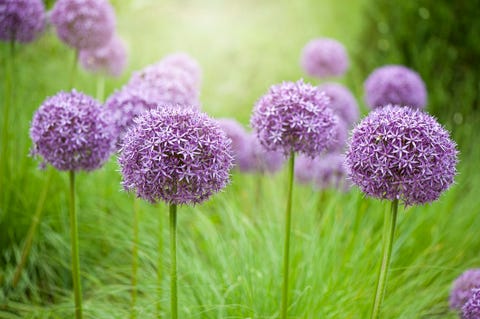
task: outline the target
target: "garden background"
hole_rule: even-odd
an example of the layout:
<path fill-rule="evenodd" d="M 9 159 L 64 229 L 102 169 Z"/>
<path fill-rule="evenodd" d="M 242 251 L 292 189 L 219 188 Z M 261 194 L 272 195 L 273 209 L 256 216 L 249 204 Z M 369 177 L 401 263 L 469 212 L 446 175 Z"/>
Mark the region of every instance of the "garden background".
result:
<path fill-rule="evenodd" d="M 106 80 L 106 95 L 121 87 L 133 71 L 155 62 L 170 52 L 185 51 L 197 59 L 203 70 L 201 98 L 203 110 L 214 117 L 234 117 L 247 127 L 254 103 L 273 84 L 302 77 L 315 84 L 319 81 L 304 75 L 299 65 L 300 51 L 310 39 L 321 36 L 332 37 L 345 44 L 351 59 L 351 68 L 340 81 L 350 88 L 359 102 L 362 115 L 368 113 L 363 101 L 363 81 L 375 67 L 393 63 L 405 64 L 419 72 L 426 84 L 429 96 L 427 110 L 451 131 L 460 151 L 460 161 L 455 185 L 434 204 L 400 210 L 390 273 L 383 313 L 384 318 L 457 318 L 448 309 L 448 296 L 451 282 L 466 269 L 480 266 L 480 227 L 478 190 L 480 185 L 478 137 L 480 86 L 480 22 L 478 18 L 480 1 L 386 1 L 347 0 L 257 1 L 184 0 L 180 1 L 112 0 L 116 11 L 118 32 L 128 45 L 129 67 L 121 78 Z M 65 173 L 53 172 L 40 224 L 26 267 L 16 288 L 11 289 L 11 282 L 26 234 L 51 168 L 38 170 L 38 161 L 28 156 L 31 143 L 28 132 L 33 114 L 45 98 L 67 89 L 74 52 L 59 41 L 49 28 L 42 37 L 32 44 L 17 46 L 14 66 L 14 106 L 9 115 L 7 154 L 0 187 L 3 197 L 0 214 L 0 318 L 71 318 L 73 313 L 67 198 L 68 179 Z M 203 205 L 179 208 L 179 311 L 182 318 L 275 318 L 280 300 L 283 216 L 286 192 L 286 169 L 277 174 L 262 176 L 233 172 L 230 186 Z M 291 318 L 367 318 L 380 259 L 382 223 L 388 204 L 366 198 L 356 187 L 344 194 L 331 189 L 321 193 L 307 186 L 298 185 L 294 191 L 293 232 L 291 252 L 291 293 L 289 314 Z M 129 316 L 133 195 L 122 192 L 116 158 L 112 157 L 108 164 L 98 172 L 78 174 L 78 202 L 82 280 L 85 318 L 125 318 Z M 141 204 L 138 318 L 154 318 L 157 303 L 168 305 L 168 249 L 158 249 L 158 231 L 164 234 L 164 244 L 168 245 L 168 206 Z M 79 69 L 75 82 L 77 90 L 96 96 L 98 77 Z M 11 60 L 8 43 L 1 43 L 0 100 L 3 108 L 8 64 Z M 163 260 L 165 300 L 156 299 L 157 259 Z"/>

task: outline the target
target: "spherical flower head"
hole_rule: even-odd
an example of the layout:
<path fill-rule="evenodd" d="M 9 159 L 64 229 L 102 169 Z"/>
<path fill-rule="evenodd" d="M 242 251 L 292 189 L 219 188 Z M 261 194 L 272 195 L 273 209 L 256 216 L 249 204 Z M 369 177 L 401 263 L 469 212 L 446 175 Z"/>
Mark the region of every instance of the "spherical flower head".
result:
<path fill-rule="evenodd" d="M 127 60 L 127 55 L 126 48 L 122 40 L 118 36 L 113 36 L 111 40 L 104 46 L 93 49 L 80 50 L 79 57 L 80 63 L 84 68 L 84 69 L 93 73 L 99 73 L 114 77 L 119 77 L 125 69 Z"/>
<path fill-rule="evenodd" d="M 303 49 L 301 56 L 301 65 L 305 72 L 310 76 L 321 78 L 341 76 L 345 73 L 349 66 L 349 62 L 348 55 L 344 46 L 336 40 L 329 38 L 319 38 L 309 41 Z"/>
<path fill-rule="evenodd" d="M 348 88 L 338 83 L 326 83 L 319 86 L 319 89 L 324 92 L 330 99 L 330 107 L 337 116 L 342 120 L 349 126 L 353 124 L 358 121 L 359 117 L 359 110 L 357 101 Z"/>
<path fill-rule="evenodd" d="M 189 74 L 179 68 L 173 67 L 169 67 L 162 63 L 159 63 L 149 66 L 133 74 L 127 86 L 142 93 L 143 97 L 149 102 L 161 105 L 176 105 L 198 109 L 200 108 L 199 95 L 199 90 L 192 82 Z"/>
<path fill-rule="evenodd" d="M 366 104 L 373 109 L 390 104 L 406 106 L 416 109 L 422 109 L 426 106 L 427 94 L 425 85 L 418 73 L 402 65 L 386 65 L 375 70 L 371 73 L 364 83 L 365 97 Z"/>
<path fill-rule="evenodd" d="M 160 107 L 144 113 L 135 119 L 135 123 L 128 131 L 124 137 L 124 142 L 120 152 L 119 161 L 123 178 L 123 185 L 126 190 L 136 190 L 136 195 L 153 203 L 161 200 L 171 204 L 193 204 L 202 202 L 225 187 L 229 179 L 229 172 L 233 164 L 233 159 L 230 146 L 231 141 L 225 134 L 216 121 L 210 118 L 206 114 L 187 108 Z"/>
<path fill-rule="evenodd" d="M 52 97 L 46 99 L 34 115 L 31 126 L 30 135 L 33 142 L 33 155 L 40 155 L 47 162 L 57 169 L 63 171 L 77 171 L 82 170 L 89 171 L 99 168 L 109 157 L 114 149 L 115 137 L 106 113 L 102 109 L 100 103 L 87 95 L 74 90 L 68 93 L 61 92 Z"/>
<path fill-rule="evenodd" d="M 452 288 L 450 293 L 449 304 L 451 309 L 456 310 L 461 310 L 462 306 L 467 302 L 471 295 L 471 290 L 474 288 L 480 288 L 480 269 L 469 269 L 460 275 L 453 283 Z"/>
<path fill-rule="evenodd" d="M 78 50 L 85 49 L 95 49 L 106 45 L 111 39 L 114 34 L 115 26 L 115 15 L 114 10 L 107 0 L 57 0 L 51 12 L 50 20 L 56 31 L 59 38 L 68 45 Z"/>
<path fill-rule="evenodd" d="M 158 104 L 150 103 L 144 99 L 140 93 L 134 90 L 125 87 L 120 90 L 113 93 L 107 100 L 104 107 L 112 122 L 115 134 L 118 138 L 118 142 L 117 145 L 121 143 L 123 136 L 131 125 L 133 125 L 134 119 L 145 111 L 156 108 Z"/>
<path fill-rule="evenodd" d="M 480 289 L 478 288 L 473 288 L 470 293 L 470 297 L 464 305 L 463 304 L 462 311 L 462 319 L 479 319 L 480 317 Z"/>
<path fill-rule="evenodd" d="M 168 67 L 180 69 L 188 74 L 192 82 L 195 86 L 199 88 L 201 83 L 202 73 L 201 67 L 197 61 L 193 57 L 188 54 L 184 52 L 178 52 L 167 55 L 159 62 Z"/>
<path fill-rule="evenodd" d="M 222 118 L 217 120 L 220 127 L 226 134 L 230 138 L 232 142 L 231 146 L 234 158 L 234 165 L 238 166 L 242 157 L 245 157 L 245 155 L 249 150 L 249 136 L 243 126 L 234 119 L 226 118 Z"/>
<path fill-rule="evenodd" d="M 36 39 L 39 34 L 44 30 L 46 18 L 45 7 L 42 0 L 0 0 L 0 40 L 5 41 L 15 41 L 23 43 L 31 42 Z"/>
<path fill-rule="evenodd" d="M 251 120 L 251 125 L 260 143 L 268 150 L 283 152 L 286 156 L 295 151 L 314 157 L 325 149 L 331 142 L 335 133 L 336 118 L 328 107 L 329 103 L 328 97 L 316 87 L 315 87 L 300 80 L 296 82 L 285 82 L 271 87 L 268 93 L 261 97 L 254 108 Z"/>
<path fill-rule="evenodd" d="M 318 157 L 316 168 L 313 172 L 315 176 L 314 177 L 315 185 L 320 189 L 334 188 L 339 190 L 346 191 L 351 187 L 351 183 L 347 179 L 347 172 L 345 164 L 345 155 L 338 153 L 329 153 L 322 156 Z"/>
<path fill-rule="evenodd" d="M 420 111 L 409 108 L 394 106 L 386 106 L 371 113 L 359 123 L 353 131 L 346 156 L 346 161 L 350 177 L 353 183 L 360 187 L 363 192 L 372 197 L 391 200 L 400 199 L 405 205 L 422 204 L 434 201 L 453 183 L 456 172 L 457 154 L 455 143 L 450 139 L 449 134 L 433 117 Z"/>
<path fill-rule="evenodd" d="M 285 156 L 280 151 L 271 151 L 264 148 L 254 134 L 247 134 L 247 150 L 243 153 L 239 155 L 239 171 L 247 173 L 273 174 L 281 169 L 285 160 Z"/>

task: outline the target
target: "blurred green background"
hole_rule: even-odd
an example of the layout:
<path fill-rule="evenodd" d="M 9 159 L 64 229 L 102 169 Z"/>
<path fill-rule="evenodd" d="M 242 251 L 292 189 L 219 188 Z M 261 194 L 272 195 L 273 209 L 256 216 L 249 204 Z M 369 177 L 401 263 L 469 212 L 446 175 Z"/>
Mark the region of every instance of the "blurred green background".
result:
<path fill-rule="evenodd" d="M 450 130 L 460 149 L 459 175 L 455 186 L 435 204 L 402 210 L 385 304 L 385 318 L 456 318 L 456 314 L 448 312 L 447 298 L 451 281 L 463 271 L 480 263 L 478 234 L 480 205 L 477 192 L 480 186 L 480 175 L 477 170 L 480 79 L 480 29 L 478 17 L 480 1 L 437 1 L 297 0 L 228 1 L 216 0 L 114 0 L 118 32 L 128 45 L 129 64 L 124 76 L 106 81 L 106 94 L 121 87 L 132 73 L 174 51 L 185 51 L 197 59 L 203 68 L 202 109 L 214 117 L 234 117 L 247 127 L 254 102 L 274 83 L 302 78 L 314 83 L 320 82 L 304 75 L 299 64 L 300 52 L 305 43 L 314 37 L 332 37 L 345 44 L 351 58 L 351 68 L 343 78 L 336 79 L 349 87 L 357 98 L 363 115 L 368 113 L 363 101 L 363 81 L 374 68 L 385 64 L 402 63 L 418 71 L 426 83 L 428 91 L 428 111 Z M 38 161 L 27 156 L 31 143 L 28 132 L 33 113 L 46 97 L 67 89 L 74 53 L 57 39 L 53 30 L 49 30 L 33 44 L 17 46 L 15 58 L 14 104 L 9 119 L 5 175 L 0 186 L 5 199 L 0 208 L 0 318 L 70 318 L 72 313 L 66 174 L 54 172 L 38 233 L 25 271 L 17 289 L 11 289 L 10 283 L 32 215 L 35 210 L 48 173 L 37 169 Z M 231 186 L 203 206 L 180 209 L 179 229 L 180 312 L 185 318 L 274 318 L 278 309 L 280 282 L 279 277 L 286 175 L 282 172 L 275 176 L 262 177 L 233 173 Z M 346 194 L 328 191 L 322 196 L 305 186 L 297 186 L 294 203 L 297 210 L 294 221 L 292 318 L 365 318 L 368 311 L 380 253 L 380 236 L 384 203 L 364 198 L 357 188 Z M 87 318 L 123 318 L 128 317 L 132 196 L 122 192 L 116 159 L 112 158 L 99 172 L 78 175 L 78 199 L 81 260 Z M 168 272 L 168 254 L 157 249 L 157 233 L 161 231 L 167 244 L 166 207 L 142 204 L 139 312 L 142 318 L 153 318 L 156 302 L 168 304 L 168 293 L 163 301 L 155 298 L 156 259 L 163 257 Z M 75 83 L 77 89 L 95 96 L 98 77 L 87 73 L 78 67 Z M 6 66 L 11 60 L 7 44 L 2 43 L 0 77 L 4 82 Z M 0 101 L 3 105 L 5 92 L 2 84 Z M 254 195 L 260 181 L 261 196 Z"/>

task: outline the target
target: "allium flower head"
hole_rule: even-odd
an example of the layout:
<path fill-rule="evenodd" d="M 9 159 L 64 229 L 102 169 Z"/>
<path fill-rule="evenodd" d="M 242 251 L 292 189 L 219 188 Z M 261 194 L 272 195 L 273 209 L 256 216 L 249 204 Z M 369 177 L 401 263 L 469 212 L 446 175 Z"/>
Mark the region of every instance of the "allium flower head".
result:
<path fill-rule="evenodd" d="M 471 295 L 471 290 L 474 288 L 480 288 L 480 269 L 470 269 L 462 273 L 454 282 L 450 294 L 449 302 L 450 308 L 456 310 L 460 310 L 465 303 L 467 302 Z"/>
<path fill-rule="evenodd" d="M 309 41 L 303 49 L 301 57 L 301 65 L 306 73 L 311 76 L 321 78 L 344 75 L 349 66 L 349 59 L 345 48 L 341 43 L 336 40 L 328 38 L 319 38 Z"/>
<path fill-rule="evenodd" d="M 470 293 L 470 297 L 464 305 L 463 304 L 462 311 L 462 319 L 479 319 L 480 317 L 480 288 L 473 288 Z"/>
<path fill-rule="evenodd" d="M 158 104 L 147 102 L 140 93 L 125 87 L 120 90 L 115 92 L 109 97 L 105 103 L 105 110 L 109 116 L 112 123 L 113 123 L 115 134 L 118 138 L 120 142 L 128 128 L 132 125 L 134 119 L 145 111 L 156 108 Z"/>
<path fill-rule="evenodd" d="M 51 12 L 50 20 L 56 31 L 60 39 L 68 45 L 78 50 L 85 49 L 93 49 L 104 46 L 109 42 L 114 34 L 115 26 L 115 14 L 113 9 L 107 0 L 57 0 Z"/>
<path fill-rule="evenodd" d="M 222 118 L 217 120 L 219 125 L 221 128 L 231 140 L 232 142 L 231 146 L 234 158 L 234 163 L 238 166 L 241 158 L 246 156 L 249 151 L 250 144 L 250 139 L 248 134 L 242 125 L 233 119 L 226 118 Z"/>
<path fill-rule="evenodd" d="M 373 109 L 390 104 L 406 106 L 416 109 L 422 109 L 426 106 L 427 94 L 425 85 L 418 73 L 402 65 L 386 65 L 375 70 L 371 73 L 364 83 L 365 97 L 366 104 Z"/>
<path fill-rule="evenodd" d="M 0 0 L 0 40 L 7 41 L 15 41 L 25 43 L 31 42 L 44 30 L 46 17 L 45 8 L 42 0 Z"/>
<path fill-rule="evenodd" d="M 390 200 L 399 199 L 407 205 L 428 203 L 435 200 L 453 183 L 456 172 L 457 154 L 455 143 L 450 139 L 449 134 L 433 117 L 420 111 L 409 108 L 394 106 L 386 106 L 373 112 L 361 121 L 353 131 L 346 157 L 346 161 L 350 177 L 354 184 L 358 185 L 364 193 L 373 197 Z"/>
<path fill-rule="evenodd" d="M 89 171 L 99 168 L 110 156 L 114 148 L 114 134 L 109 121 L 99 102 L 84 94 L 74 90 L 68 93 L 61 92 L 45 100 L 35 113 L 31 124 L 30 135 L 34 145 L 31 154 L 42 156 L 44 160 L 59 170 L 66 171 L 77 171 L 82 170 Z"/>
<path fill-rule="evenodd" d="M 79 59 L 82 66 L 88 71 L 95 73 L 100 73 L 111 76 L 116 77 L 120 76 L 125 68 L 127 60 L 127 55 L 125 45 L 119 37 L 113 36 L 109 42 L 105 45 L 94 49 L 89 49 L 81 50 L 79 54 Z"/>
<path fill-rule="evenodd" d="M 317 88 L 300 80 L 296 82 L 285 82 L 271 87 L 268 93 L 261 97 L 255 106 L 251 120 L 251 125 L 261 144 L 268 150 L 283 152 L 286 156 L 293 152 L 304 153 L 309 156 L 315 156 L 325 149 L 331 142 L 335 133 L 336 118 L 328 107 L 329 102 L 328 97 Z"/>
<path fill-rule="evenodd" d="M 240 171 L 245 172 L 254 172 L 262 174 L 268 173 L 273 174 L 281 169 L 285 161 L 285 157 L 283 153 L 278 151 L 272 151 L 264 148 L 260 143 L 257 137 L 253 133 L 248 135 L 249 146 L 247 151 L 244 156 L 240 156 L 239 161 L 239 165 Z"/>
<path fill-rule="evenodd" d="M 343 154 L 335 153 L 329 153 L 319 157 L 314 173 L 315 175 L 314 180 L 317 187 L 321 189 L 331 188 L 338 189 L 343 191 L 347 191 L 351 185 L 347 178 L 347 171 L 345 165 L 345 157 Z"/>
<path fill-rule="evenodd" d="M 176 67 L 170 67 L 162 63 L 158 63 L 149 66 L 133 74 L 127 86 L 142 93 L 143 97 L 149 102 L 156 103 L 160 105 L 177 105 L 187 107 L 192 107 L 197 109 L 200 107 L 199 96 L 199 90 L 192 81 L 188 73 Z"/>
<path fill-rule="evenodd" d="M 135 123 L 128 131 L 124 137 L 124 143 L 120 152 L 119 161 L 123 178 L 123 185 L 126 190 L 135 190 L 138 196 L 153 203 L 162 200 L 170 204 L 193 204 L 202 202 L 226 186 L 233 160 L 230 147 L 230 140 L 216 122 L 205 114 L 188 108 L 160 107 L 146 112 L 135 119 Z"/>
<path fill-rule="evenodd" d="M 344 86 L 338 83 L 326 83 L 319 86 L 319 89 L 324 92 L 330 99 L 330 107 L 337 116 L 341 119 L 349 126 L 355 123 L 359 118 L 359 113 L 358 104 L 355 98 L 349 90 Z"/>
<path fill-rule="evenodd" d="M 187 73 L 196 87 L 200 87 L 201 80 L 202 76 L 202 71 L 200 66 L 198 62 L 192 57 L 188 54 L 183 52 L 177 52 L 168 55 L 161 60 L 160 63 L 168 67 L 177 68 Z"/>

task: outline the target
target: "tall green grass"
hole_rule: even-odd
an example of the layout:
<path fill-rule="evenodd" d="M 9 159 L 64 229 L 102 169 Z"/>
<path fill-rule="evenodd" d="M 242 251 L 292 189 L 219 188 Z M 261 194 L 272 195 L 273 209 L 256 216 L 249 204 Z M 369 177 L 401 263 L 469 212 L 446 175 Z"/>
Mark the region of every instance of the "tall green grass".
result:
<path fill-rule="evenodd" d="M 343 42 L 352 51 L 357 30 L 361 25 L 362 1 L 268 1 L 258 2 L 188 1 L 156 1 L 117 2 L 119 32 L 130 45 L 130 71 L 154 62 L 170 51 L 185 50 L 198 58 L 205 72 L 202 93 L 203 109 L 214 116 L 233 116 L 247 125 L 253 103 L 273 83 L 302 77 L 298 61 L 301 47 L 313 36 L 332 36 Z M 277 175 L 261 177 L 261 200 L 256 197 L 257 176 L 234 173 L 226 190 L 203 205 L 180 208 L 178 216 L 178 254 L 179 318 L 276 318 L 281 298 L 281 263 L 287 175 L 285 169 Z M 11 110 L 9 175 L 0 189 L 10 200 L 0 214 L 0 318 L 71 318 L 74 312 L 70 266 L 68 211 L 68 180 L 66 175 L 54 171 L 42 218 L 27 264 L 16 289 L 9 287 L 25 236 L 48 172 L 37 170 L 37 161 L 27 156 L 30 145 L 28 131 L 33 112 L 46 97 L 68 87 L 71 53 L 51 34 L 47 34 L 34 44 L 18 47 L 15 104 Z M 289 318 L 367 318 L 381 255 L 381 228 L 389 204 L 365 198 L 356 188 L 346 194 L 328 190 L 323 196 L 306 186 L 294 186 Z M 475 161 L 480 155 L 478 148 L 466 148 L 461 150 L 458 181 L 437 203 L 420 207 L 400 208 L 387 292 L 382 311 L 384 318 L 457 318 L 448 309 L 447 297 L 451 281 L 465 269 L 480 264 L 478 235 L 480 203 L 477 193 L 480 181 Z M 126 318 L 130 314 L 132 226 L 133 217 L 132 196 L 121 191 L 117 162 L 113 159 L 96 173 L 78 173 L 78 217 L 85 318 Z M 153 206 L 139 202 L 139 222 L 137 318 L 154 318 L 158 302 L 168 318 L 169 286 L 168 275 L 162 283 L 163 299 L 157 299 L 157 260 L 163 260 L 163 272 L 168 272 L 170 259 L 166 248 L 158 255 L 158 230 L 163 229 L 163 242 L 168 245 L 168 206 L 161 204 Z M 364 74 L 354 66 L 345 79 L 360 100 Z M 96 92 L 95 77 L 80 71 L 76 88 L 92 95 Z M 127 81 L 127 74 L 119 79 L 107 80 L 105 90 L 107 94 Z M 464 136 L 477 136 L 474 127 L 462 128 Z M 1 45 L 2 66 L 5 61 L 7 46 Z"/>

